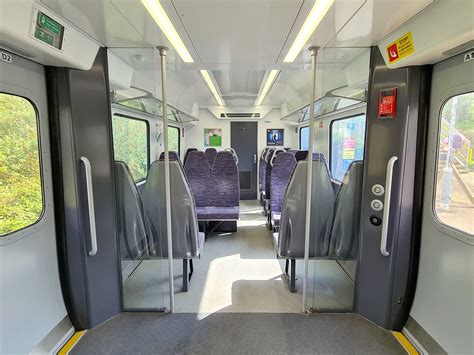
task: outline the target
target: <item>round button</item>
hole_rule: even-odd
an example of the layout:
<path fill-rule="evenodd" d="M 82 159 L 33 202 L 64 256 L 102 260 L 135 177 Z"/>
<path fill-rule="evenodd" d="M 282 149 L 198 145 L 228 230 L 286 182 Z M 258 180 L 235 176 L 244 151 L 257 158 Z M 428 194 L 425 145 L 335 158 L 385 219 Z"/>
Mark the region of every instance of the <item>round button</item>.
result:
<path fill-rule="evenodd" d="M 379 226 L 382 222 L 381 218 L 379 216 L 375 215 L 371 215 L 370 217 L 370 221 L 372 225 L 377 226 Z"/>
<path fill-rule="evenodd" d="M 372 186 L 372 193 L 376 196 L 382 196 L 384 193 L 384 188 L 383 186 L 379 184 L 376 184 Z"/>
<path fill-rule="evenodd" d="M 377 212 L 382 210 L 383 209 L 383 205 L 382 201 L 375 199 L 373 200 L 372 200 L 370 204 L 372 209 Z"/>

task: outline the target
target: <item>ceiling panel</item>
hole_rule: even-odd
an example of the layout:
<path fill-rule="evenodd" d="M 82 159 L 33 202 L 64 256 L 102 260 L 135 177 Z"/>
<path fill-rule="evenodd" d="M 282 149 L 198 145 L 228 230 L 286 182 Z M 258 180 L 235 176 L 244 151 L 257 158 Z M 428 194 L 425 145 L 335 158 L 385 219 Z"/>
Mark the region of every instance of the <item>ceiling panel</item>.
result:
<path fill-rule="evenodd" d="M 253 64 L 275 64 L 277 59 L 304 0 L 171 0 L 177 13 L 189 36 L 194 47 L 203 63 L 208 64 L 214 63 Z"/>

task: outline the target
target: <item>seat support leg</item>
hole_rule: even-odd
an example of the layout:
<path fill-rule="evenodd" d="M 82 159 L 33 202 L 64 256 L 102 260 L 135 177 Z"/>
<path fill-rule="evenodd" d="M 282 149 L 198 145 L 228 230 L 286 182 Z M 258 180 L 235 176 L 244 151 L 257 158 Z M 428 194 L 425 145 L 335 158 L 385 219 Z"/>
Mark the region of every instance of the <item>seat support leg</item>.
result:
<path fill-rule="evenodd" d="M 296 292 L 295 282 L 296 280 L 296 261 L 295 259 L 291 259 L 290 278 L 290 292 Z"/>
<path fill-rule="evenodd" d="M 183 259 L 183 281 L 182 292 L 187 292 L 188 290 L 188 261 L 187 259 Z"/>

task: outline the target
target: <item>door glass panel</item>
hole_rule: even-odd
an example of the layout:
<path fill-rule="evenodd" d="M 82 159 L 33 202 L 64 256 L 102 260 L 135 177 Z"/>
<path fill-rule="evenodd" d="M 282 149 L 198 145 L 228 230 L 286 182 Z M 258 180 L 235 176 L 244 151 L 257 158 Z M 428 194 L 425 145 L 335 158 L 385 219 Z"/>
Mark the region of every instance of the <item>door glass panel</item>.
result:
<path fill-rule="evenodd" d="M 474 162 L 472 142 L 474 142 L 474 92 L 453 97 L 447 101 L 443 107 L 440 115 L 437 180 L 435 198 L 435 212 L 441 223 L 470 234 L 474 235 L 474 224 L 472 220 L 474 208 Z"/>
<path fill-rule="evenodd" d="M 331 124 L 331 116 L 324 116 L 325 112 L 336 111 L 340 108 L 336 105 L 326 111 L 316 107 L 315 135 L 307 139 L 313 139 L 314 152 L 312 174 L 311 218 L 310 223 L 309 273 L 307 293 L 307 308 L 317 311 L 327 311 L 344 312 L 353 310 L 356 262 L 358 248 L 360 216 L 353 211 L 360 211 L 360 201 L 362 185 L 363 158 L 365 127 L 365 115 L 336 120 Z M 345 108 L 351 105 L 353 100 L 342 96 L 353 97 L 359 103 L 365 99 L 369 70 L 369 49 L 353 48 L 328 48 L 320 51 L 317 57 L 318 65 L 316 87 L 316 94 L 333 98 Z M 331 58 L 340 57 L 343 53 L 347 61 L 343 64 L 337 65 L 331 62 Z M 346 85 L 334 79 L 342 77 L 347 79 Z M 329 104 L 330 100 L 318 100 Z"/>
<path fill-rule="evenodd" d="M 21 97 L 8 94 L 0 93 L 0 220 L 0 236 L 7 235 L 36 223 L 40 218 L 43 212 L 43 194 L 39 153 L 38 126 L 36 109 L 30 101 Z"/>

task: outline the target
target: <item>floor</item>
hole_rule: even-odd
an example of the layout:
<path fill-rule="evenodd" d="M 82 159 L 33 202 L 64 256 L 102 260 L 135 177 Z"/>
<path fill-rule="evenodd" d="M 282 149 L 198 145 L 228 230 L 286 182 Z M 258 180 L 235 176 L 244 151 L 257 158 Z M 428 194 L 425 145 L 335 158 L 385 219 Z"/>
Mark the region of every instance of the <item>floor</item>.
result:
<path fill-rule="evenodd" d="M 80 341 L 72 350 L 71 354 L 183 354 L 187 353 L 198 354 L 309 354 L 407 354 L 391 333 L 354 314 L 319 314 L 307 316 L 300 314 L 250 313 L 217 313 L 200 320 L 195 314 L 182 314 L 124 313 L 86 333 Z"/>
<path fill-rule="evenodd" d="M 302 309 L 302 284 L 304 267 L 302 261 L 297 261 L 297 292 L 290 294 L 284 274 L 284 260 L 278 260 L 272 244 L 271 233 L 265 226 L 266 219 L 263 215 L 258 201 L 241 201 L 241 217 L 238 223 L 238 230 L 234 233 L 215 233 L 208 238 L 205 244 L 202 258 L 194 260 L 194 273 L 188 293 L 181 292 L 182 280 L 182 261 L 174 262 L 175 284 L 175 313 L 198 313 L 200 318 L 217 312 L 224 313 L 232 312 L 241 313 L 255 312 L 262 313 L 300 313 Z M 310 261 L 310 269 L 308 306 L 315 309 L 340 310 L 352 310 L 353 283 L 336 261 Z M 168 266 L 166 260 L 150 260 L 142 262 L 124 284 L 124 299 L 125 307 L 131 309 L 150 309 L 169 308 Z"/>
<path fill-rule="evenodd" d="M 406 354 L 404 350 L 390 332 L 377 326 L 358 315 L 351 313 L 319 313 L 308 315 L 302 314 L 302 294 L 303 262 L 297 261 L 297 293 L 290 293 L 284 275 L 284 261 L 277 259 L 272 243 L 271 233 L 265 227 L 265 218 L 257 201 L 241 201 L 241 216 L 236 233 L 224 233 L 211 235 L 206 241 L 202 258 L 194 262 L 194 274 L 188 293 L 181 292 L 182 262 L 177 260 L 174 264 L 175 278 L 175 314 L 144 312 L 123 313 L 88 332 L 71 351 L 75 354 L 114 354 L 191 353 L 195 354 L 276 353 L 352 354 Z M 352 310 L 353 284 L 349 276 L 355 265 L 340 265 L 335 261 L 311 261 L 309 267 L 309 284 L 308 307 L 323 310 Z M 126 308 L 137 310 L 169 308 L 167 260 L 151 260 L 141 262 L 124 284 L 124 300 Z M 126 263 L 129 270 L 133 270 L 137 263 Z"/>

